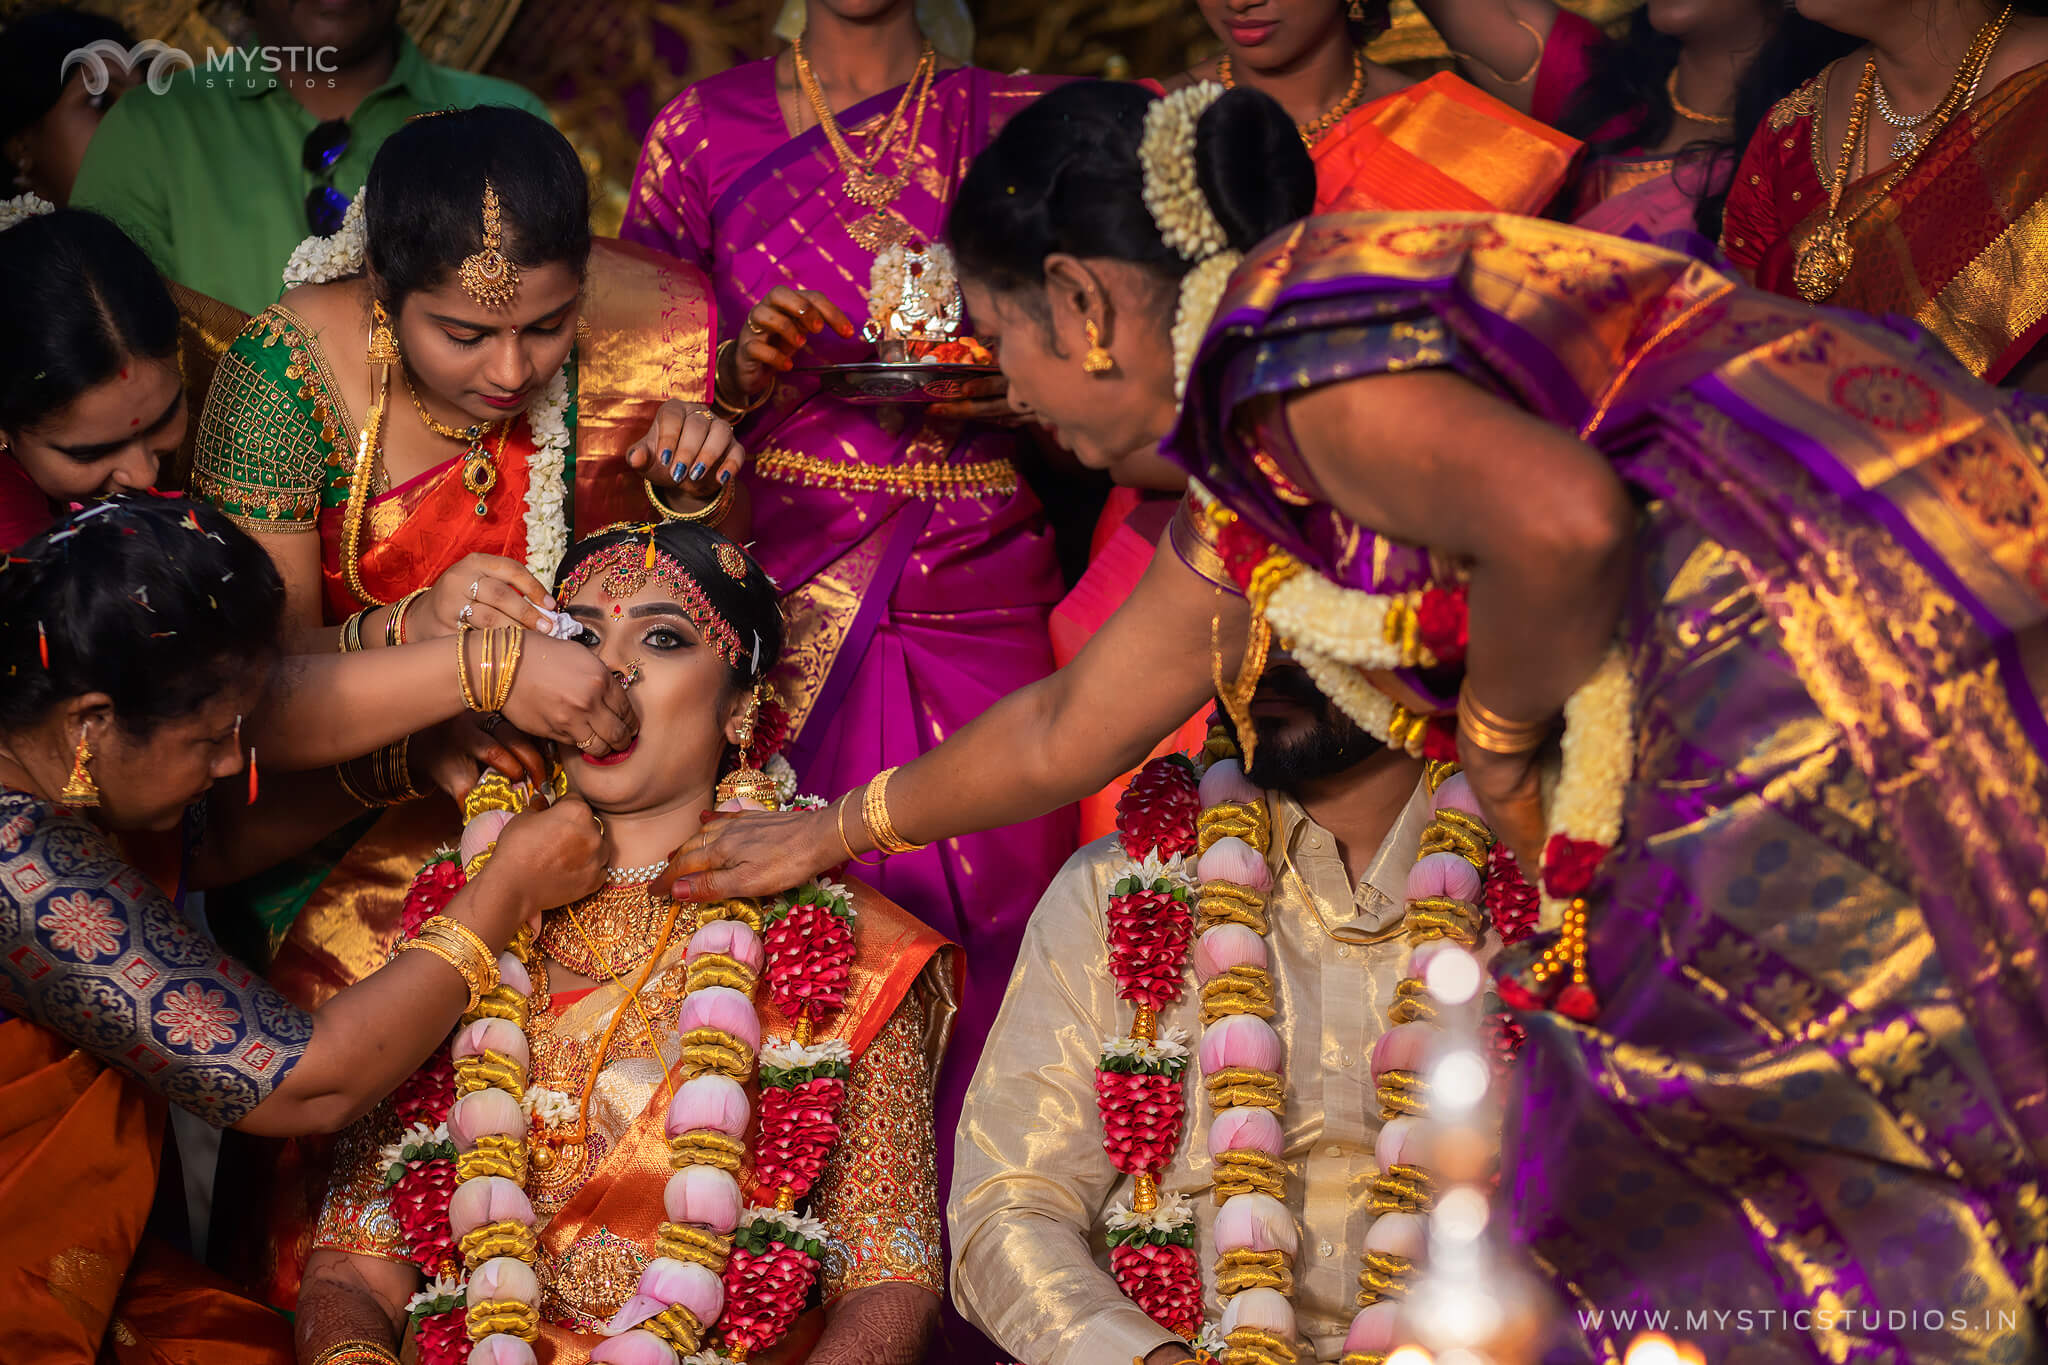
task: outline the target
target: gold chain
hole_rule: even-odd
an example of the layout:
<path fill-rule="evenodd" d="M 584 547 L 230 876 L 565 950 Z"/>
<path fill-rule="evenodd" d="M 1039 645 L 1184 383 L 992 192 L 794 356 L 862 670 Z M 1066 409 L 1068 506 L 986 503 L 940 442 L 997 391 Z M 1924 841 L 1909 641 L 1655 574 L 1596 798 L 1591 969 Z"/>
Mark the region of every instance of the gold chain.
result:
<path fill-rule="evenodd" d="M 1696 110 L 1683 102 L 1677 92 L 1679 69 L 1674 66 L 1665 83 L 1666 94 L 1675 112 L 1682 118 L 1705 125 L 1723 128 L 1733 127 L 1733 116 L 1713 115 Z"/>
<path fill-rule="evenodd" d="M 928 500 L 1014 495 L 1018 487 L 1018 471 L 1007 458 L 956 464 L 923 462 L 894 465 L 869 465 L 852 461 L 832 461 L 772 447 L 756 455 L 754 469 L 756 476 L 773 481 L 867 493 L 887 491 Z"/>
<path fill-rule="evenodd" d="M 477 496 L 475 514 L 480 517 L 487 514 L 486 496 L 496 485 L 504 448 L 513 419 L 507 418 L 499 424 L 496 456 L 486 450 L 485 441 L 490 424 L 474 423 L 465 428 L 454 428 L 440 422 L 425 408 L 407 371 L 401 366 L 402 377 L 413 406 L 424 424 L 435 434 L 444 438 L 467 443 L 468 449 L 464 456 L 463 482 L 466 489 Z"/>
<path fill-rule="evenodd" d="M 377 394 L 359 436 L 356 460 L 344 508 L 343 532 L 340 556 L 345 580 L 356 599 L 370 607 L 386 605 L 369 592 L 361 576 L 360 550 L 364 520 L 367 514 L 371 479 L 379 454 L 379 436 L 388 405 L 390 364 L 381 366 L 382 372 Z"/>
<path fill-rule="evenodd" d="M 1852 108 L 1833 181 L 1829 187 L 1828 218 L 1798 246 L 1793 280 L 1802 297 L 1815 304 L 1827 301 L 1840 287 L 1854 265 L 1854 251 L 1846 236 L 1849 227 L 1893 192 L 1976 89 L 1994 53 L 2014 8 L 2009 0 L 2000 13 L 1979 30 L 1941 105 L 1928 117 L 1927 131 L 1898 163 L 1883 185 L 1845 217 L 1839 211 L 1859 149 L 1863 145 L 1877 78 L 1875 55 L 1867 60 Z"/>
<path fill-rule="evenodd" d="M 881 130 L 871 136 L 865 157 L 856 155 L 842 130 L 807 59 L 800 35 L 792 44 L 793 62 L 802 88 L 839 163 L 846 174 L 846 194 L 856 202 L 867 208 L 878 208 L 894 199 L 907 182 L 907 175 L 878 176 L 876 169 L 902 123 L 905 109 L 915 108 L 907 150 L 916 148 L 936 64 L 936 50 L 928 40 L 902 97 Z"/>
<path fill-rule="evenodd" d="M 1353 70 L 1351 83 L 1343 96 L 1325 112 L 1309 122 L 1296 124 L 1297 131 L 1305 146 L 1311 148 L 1338 123 L 1358 106 L 1363 93 L 1366 79 L 1366 67 L 1363 53 L 1355 48 L 1352 53 Z M 1219 60 L 1218 75 L 1226 89 L 1236 89 L 1232 58 L 1226 53 Z"/>

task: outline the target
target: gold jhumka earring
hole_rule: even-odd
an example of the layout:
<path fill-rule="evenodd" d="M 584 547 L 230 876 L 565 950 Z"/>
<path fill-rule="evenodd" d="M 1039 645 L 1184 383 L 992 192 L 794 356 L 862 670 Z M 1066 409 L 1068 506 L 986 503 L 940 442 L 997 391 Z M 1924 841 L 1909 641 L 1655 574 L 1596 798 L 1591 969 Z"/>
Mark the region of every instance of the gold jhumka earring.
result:
<path fill-rule="evenodd" d="M 518 269 L 502 252 L 501 203 L 493 185 L 486 178 L 482 203 L 483 240 L 481 249 L 464 260 L 459 269 L 459 281 L 462 287 L 480 306 L 497 310 L 508 306 L 514 298 L 518 282 Z"/>
<path fill-rule="evenodd" d="M 1101 344 L 1100 332 L 1096 323 L 1091 319 L 1083 321 L 1089 346 L 1083 360 L 1083 371 L 1090 376 L 1100 377 L 1115 368 L 1113 357 Z"/>
<path fill-rule="evenodd" d="M 719 803 L 736 800 L 753 802 L 770 810 L 779 809 L 780 803 L 779 792 L 773 778 L 754 765 L 751 752 L 765 683 L 756 687 L 749 697 L 746 710 L 739 721 L 739 732 L 735 739 L 737 767 L 717 784 L 716 795 Z"/>
<path fill-rule="evenodd" d="M 388 313 L 380 301 L 373 301 L 373 324 L 366 353 L 366 362 L 373 367 L 395 364 L 401 357 Z"/>
<path fill-rule="evenodd" d="M 92 774 L 87 767 L 93 757 L 87 737 L 82 733 L 75 753 L 73 769 L 59 794 L 59 804 L 75 808 L 97 807 L 101 801 L 101 793 Z"/>

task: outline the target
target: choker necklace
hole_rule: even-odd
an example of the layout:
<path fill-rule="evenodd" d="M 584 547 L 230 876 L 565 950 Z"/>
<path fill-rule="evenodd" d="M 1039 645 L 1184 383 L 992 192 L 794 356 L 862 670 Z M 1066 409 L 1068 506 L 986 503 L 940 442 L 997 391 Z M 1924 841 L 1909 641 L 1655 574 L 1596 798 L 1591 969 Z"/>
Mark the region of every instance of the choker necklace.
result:
<path fill-rule="evenodd" d="M 535 943 L 547 957 L 585 978 L 601 983 L 634 970 L 650 958 L 658 942 L 660 913 L 644 885 L 606 887 L 545 917 Z"/>
<path fill-rule="evenodd" d="M 615 867 L 608 869 L 607 881 L 614 886 L 628 886 L 643 885 L 653 880 L 667 865 L 667 858 L 649 864 L 635 867 Z"/>
<path fill-rule="evenodd" d="M 1365 87 L 1366 69 L 1362 51 L 1354 48 L 1352 53 L 1353 73 L 1349 87 L 1336 103 L 1315 119 L 1295 125 L 1305 147 L 1312 150 L 1317 142 L 1358 105 Z M 1218 77 L 1226 89 L 1237 89 L 1232 60 L 1227 52 L 1219 60 Z"/>
<path fill-rule="evenodd" d="M 1675 112 L 1683 119 L 1718 128 L 1729 128 L 1733 126 L 1734 120 L 1732 116 L 1718 116 L 1702 112 L 1687 105 L 1681 100 L 1677 92 L 1679 69 L 1674 65 L 1665 83 L 1666 94 Z"/>

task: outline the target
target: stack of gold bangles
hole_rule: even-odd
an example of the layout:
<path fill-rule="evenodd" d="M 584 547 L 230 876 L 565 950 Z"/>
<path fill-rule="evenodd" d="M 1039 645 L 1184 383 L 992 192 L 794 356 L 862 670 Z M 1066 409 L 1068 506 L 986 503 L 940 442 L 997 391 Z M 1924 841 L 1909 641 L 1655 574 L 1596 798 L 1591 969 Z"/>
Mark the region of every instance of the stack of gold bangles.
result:
<path fill-rule="evenodd" d="M 1469 678 L 1460 687 L 1457 710 L 1459 728 L 1475 747 L 1490 753 L 1511 757 L 1530 753 L 1541 747 L 1550 736 L 1553 726 L 1552 719 L 1530 722 L 1512 721 L 1491 710 L 1473 696 Z"/>
<path fill-rule="evenodd" d="M 500 974 L 496 956 L 476 933 L 461 923 L 444 915 L 437 915 L 427 921 L 416 936 L 400 944 L 399 952 L 416 949 L 428 952 L 448 963 L 463 979 L 469 991 L 465 1013 L 473 1011 L 483 997 L 499 985 Z"/>
<path fill-rule="evenodd" d="M 887 802 L 887 786 L 897 769 L 892 767 L 877 774 L 863 789 L 862 804 L 862 820 L 869 838 L 877 850 L 885 854 L 894 855 L 916 852 L 928 846 L 910 843 L 898 834 L 890 819 Z"/>
<path fill-rule="evenodd" d="M 323 1350 L 314 1358 L 313 1365 L 398 1365 L 398 1357 L 389 1347 L 368 1341 L 353 1340 L 336 1343 Z"/>
<path fill-rule="evenodd" d="M 424 795 L 412 781 L 409 760 L 409 738 L 403 738 L 393 744 L 379 749 L 364 757 L 334 765 L 336 775 L 346 793 L 366 807 L 392 806 L 420 799 Z"/>
<path fill-rule="evenodd" d="M 689 512 L 677 511 L 662 498 L 651 479 L 643 479 L 649 501 L 662 519 L 666 521 L 715 525 L 722 520 L 737 491 L 737 484 L 729 480 L 723 485 L 716 496 L 703 507 Z"/>
<path fill-rule="evenodd" d="M 524 631 L 515 625 L 480 629 L 464 624 L 458 630 L 458 676 L 465 705 L 470 711 L 490 715 L 500 714 L 510 697 L 520 662 Z M 467 641 L 472 632 L 482 637 L 479 674 L 480 689 L 473 687 L 467 663 Z"/>

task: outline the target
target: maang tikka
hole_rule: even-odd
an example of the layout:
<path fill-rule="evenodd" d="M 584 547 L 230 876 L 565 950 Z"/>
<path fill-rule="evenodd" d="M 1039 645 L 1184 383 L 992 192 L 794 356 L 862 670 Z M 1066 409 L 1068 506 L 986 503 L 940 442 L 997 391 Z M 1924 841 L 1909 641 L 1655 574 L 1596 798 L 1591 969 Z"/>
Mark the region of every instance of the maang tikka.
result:
<path fill-rule="evenodd" d="M 482 207 L 483 240 L 481 249 L 464 260 L 459 269 L 459 282 L 466 293 L 481 306 L 491 309 L 502 309 L 512 303 L 519 279 L 517 268 L 502 252 L 502 226 L 501 203 L 493 185 L 487 177 L 484 184 Z"/>

